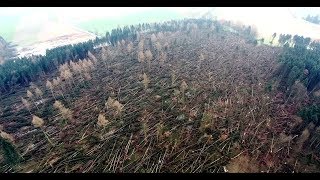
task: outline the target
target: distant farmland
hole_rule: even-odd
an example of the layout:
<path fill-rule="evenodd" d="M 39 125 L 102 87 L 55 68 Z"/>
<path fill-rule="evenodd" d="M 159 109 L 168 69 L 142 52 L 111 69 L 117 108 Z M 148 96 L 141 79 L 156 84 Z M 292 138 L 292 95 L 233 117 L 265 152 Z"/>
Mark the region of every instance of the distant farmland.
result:
<path fill-rule="evenodd" d="M 133 24 L 158 22 L 177 19 L 183 19 L 182 15 L 177 12 L 166 10 L 164 11 L 160 9 L 155 9 L 157 10 L 149 10 L 147 11 L 134 14 L 134 16 L 130 15 L 127 15 L 119 17 L 105 18 L 101 18 L 90 20 L 77 24 L 78 27 L 96 34 L 99 35 L 105 35 L 106 32 L 118 26 L 132 25 Z"/>
<path fill-rule="evenodd" d="M 281 34 L 294 34 L 301 35 L 305 37 L 309 37 L 313 39 L 320 39 L 320 25 L 313 24 L 302 19 L 294 17 L 290 10 L 285 8 L 274 8 L 271 14 L 268 8 L 244 8 L 240 10 L 228 8 L 220 8 L 216 11 L 218 19 L 229 21 L 232 21 L 238 23 L 242 23 L 246 25 L 252 25 L 257 28 L 258 32 L 258 36 L 265 39 L 266 41 L 270 41 L 271 37 L 273 33 L 277 33 L 277 35 Z M 251 15 L 254 14 L 254 16 Z"/>

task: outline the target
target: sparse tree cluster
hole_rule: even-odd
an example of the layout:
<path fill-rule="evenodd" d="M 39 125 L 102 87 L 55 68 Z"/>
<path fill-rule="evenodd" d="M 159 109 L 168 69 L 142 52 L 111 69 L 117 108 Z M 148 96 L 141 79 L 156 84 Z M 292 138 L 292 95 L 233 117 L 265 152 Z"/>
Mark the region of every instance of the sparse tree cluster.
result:
<path fill-rule="evenodd" d="M 74 120 L 73 119 L 72 111 L 64 106 L 60 101 L 55 101 L 55 103 L 53 105 L 55 108 L 59 110 L 63 118 L 68 120 L 70 121 Z"/>
<path fill-rule="evenodd" d="M 114 99 L 111 97 L 110 96 L 107 100 L 107 103 L 106 101 L 105 105 L 107 108 L 116 110 L 116 114 L 120 114 L 122 111 L 124 107 L 119 101 Z"/>

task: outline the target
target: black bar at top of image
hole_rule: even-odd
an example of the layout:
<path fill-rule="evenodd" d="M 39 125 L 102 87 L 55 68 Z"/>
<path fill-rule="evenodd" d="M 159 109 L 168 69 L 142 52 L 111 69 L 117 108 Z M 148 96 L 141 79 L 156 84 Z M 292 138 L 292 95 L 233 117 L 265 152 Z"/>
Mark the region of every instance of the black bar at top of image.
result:
<path fill-rule="evenodd" d="M 156 1 L 144 0 L 1 0 L 0 5 L 3 7 L 249 7 L 309 7 L 320 6 L 320 1 L 310 0 L 290 0 L 292 1 L 284 0 L 227 0 L 170 0 L 160 0 Z"/>

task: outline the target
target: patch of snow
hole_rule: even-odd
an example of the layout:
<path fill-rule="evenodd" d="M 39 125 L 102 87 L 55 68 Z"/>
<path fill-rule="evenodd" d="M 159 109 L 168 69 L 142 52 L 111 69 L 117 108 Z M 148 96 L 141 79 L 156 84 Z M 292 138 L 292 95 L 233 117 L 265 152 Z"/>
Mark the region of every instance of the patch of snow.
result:
<path fill-rule="evenodd" d="M 89 40 L 93 40 L 97 37 L 95 35 L 91 34 L 79 33 L 81 34 L 73 34 L 56 37 L 55 38 L 40 42 L 37 42 L 25 47 L 18 47 L 17 49 L 18 57 L 22 58 L 23 57 L 29 57 L 33 55 L 45 55 L 47 49 L 51 49 L 62 46 L 66 45 L 75 44 L 88 41 Z"/>
<path fill-rule="evenodd" d="M 281 34 L 301 35 L 305 37 L 309 37 L 313 39 L 320 39 L 320 25 L 314 24 L 311 23 L 299 18 L 297 18 L 291 13 L 289 8 L 281 7 L 240 7 L 222 7 L 220 8 L 216 8 L 217 18 L 223 20 L 229 20 L 235 22 L 240 22 L 246 25 L 252 25 L 256 27 L 258 31 L 259 36 L 264 37 L 271 37 L 273 33 Z"/>

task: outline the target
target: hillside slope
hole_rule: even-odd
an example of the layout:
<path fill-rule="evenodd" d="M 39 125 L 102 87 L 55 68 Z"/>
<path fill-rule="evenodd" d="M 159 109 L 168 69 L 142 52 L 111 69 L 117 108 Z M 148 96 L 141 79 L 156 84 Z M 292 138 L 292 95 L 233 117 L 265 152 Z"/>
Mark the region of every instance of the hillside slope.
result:
<path fill-rule="evenodd" d="M 142 33 L 133 42 L 121 41 L 115 46 L 105 47 L 89 54 L 89 58 L 84 60 L 75 60 L 60 66 L 59 71 L 26 88 L 1 97 L 1 120 L 2 130 L 12 135 L 8 140 L 13 142 L 23 158 L 17 166 L 10 165 L 4 158 L 0 159 L 2 172 L 293 172 L 318 172 L 319 170 L 299 157 L 309 157 L 303 146 L 308 138 L 308 127 L 297 135 L 292 133 L 292 129 L 300 126 L 302 122 L 295 114 L 295 102 L 287 100 L 285 96 L 277 90 L 277 83 L 272 76 L 278 65 L 278 58 L 282 48 L 254 44 L 237 34 L 221 30 L 217 26 L 191 21 L 180 25 L 180 29 L 174 32 Z"/>

